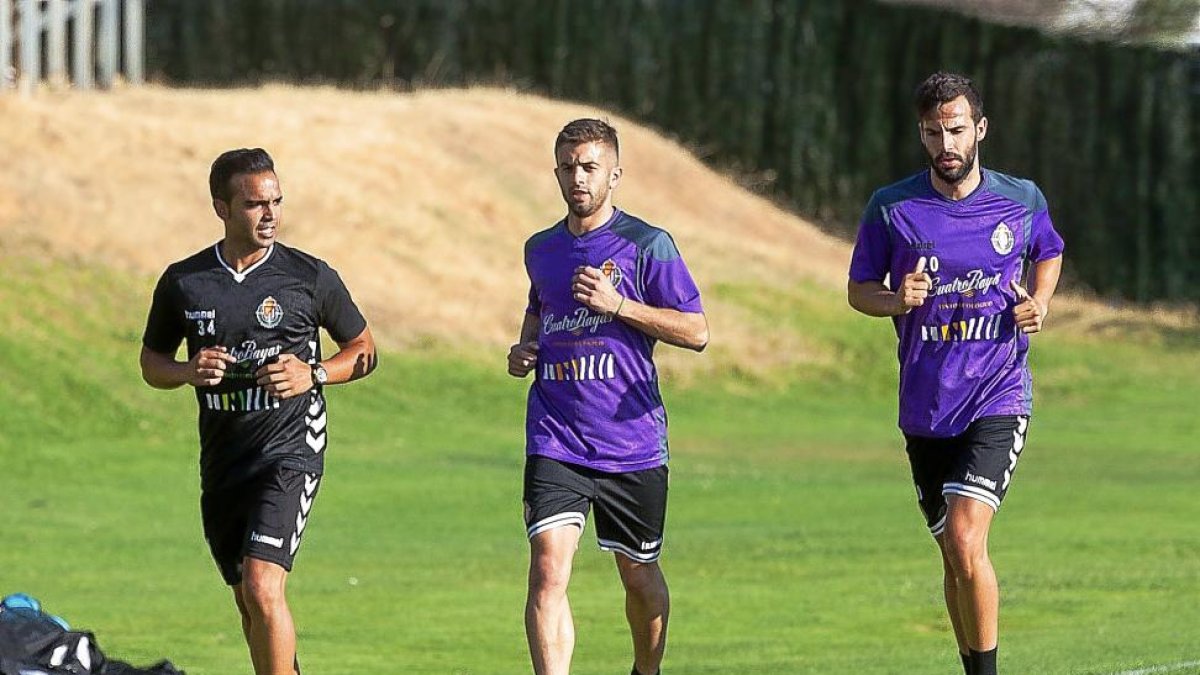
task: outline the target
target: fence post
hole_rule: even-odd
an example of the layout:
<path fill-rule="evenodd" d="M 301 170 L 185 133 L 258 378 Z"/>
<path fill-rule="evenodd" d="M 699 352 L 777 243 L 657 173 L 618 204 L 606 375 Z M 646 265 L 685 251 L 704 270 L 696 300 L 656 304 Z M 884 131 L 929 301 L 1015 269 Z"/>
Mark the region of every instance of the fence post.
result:
<path fill-rule="evenodd" d="M 118 64 L 118 16 L 119 6 L 117 0 L 100 0 L 100 22 L 97 37 L 98 46 L 99 86 L 105 89 L 111 88 L 115 80 Z"/>
<path fill-rule="evenodd" d="M 125 81 L 135 85 L 144 82 L 145 0 L 0 0 L 0 91 L 15 88 L 22 94 L 32 94 L 43 79 L 53 87 L 70 86 L 82 90 L 93 89 L 98 78 L 101 87 L 110 88 L 123 69 Z M 71 60 L 69 77 L 67 70 L 68 52 Z"/>
<path fill-rule="evenodd" d="M 13 77 L 11 53 L 13 45 L 12 6 L 11 0 L 0 0 L 0 91 L 9 88 L 13 85 Z"/>
<path fill-rule="evenodd" d="M 18 88 L 24 94 L 31 95 L 40 77 L 40 21 L 38 4 L 36 0 L 20 0 L 19 25 Z"/>
<path fill-rule="evenodd" d="M 66 75 L 66 25 L 67 21 L 66 0 L 47 0 L 46 8 L 47 28 L 47 67 L 46 78 L 53 86 L 60 86 L 65 83 Z"/>
<path fill-rule="evenodd" d="M 140 85 L 144 79 L 143 39 L 144 31 L 144 0 L 125 0 L 124 13 L 124 68 L 126 81 L 131 84 Z"/>
<path fill-rule="evenodd" d="M 74 0 L 74 16 L 72 77 L 75 88 L 82 90 L 92 89 L 94 75 L 93 46 L 94 0 Z"/>

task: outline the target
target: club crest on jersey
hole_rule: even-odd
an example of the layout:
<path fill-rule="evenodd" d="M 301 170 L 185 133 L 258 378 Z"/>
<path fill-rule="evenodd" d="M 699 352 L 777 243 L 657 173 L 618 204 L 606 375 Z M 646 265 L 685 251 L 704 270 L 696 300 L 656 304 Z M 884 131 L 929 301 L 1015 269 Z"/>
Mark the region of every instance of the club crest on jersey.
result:
<path fill-rule="evenodd" d="M 259 323 L 262 327 L 270 329 L 278 326 L 282 320 L 283 314 L 282 308 L 276 300 L 272 296 L 268 296 L 259 305 L 255 313 Z"/>
<path fill-rule="evenodd" d="M 1002 221 L 994 229 L 991 238 L 991 242 L 995 251 L 1001 255 L 1006 255 L 1012 251 L 1015 240 L 1012 230 Z"/>
<path fill-rule="evenodd" d="M 607 277 L 614 287 L 618 286 L 623 278 L 623 274 L 621 270 L 611 258 L 602 263 L 600 269 L 603 275 Z"/>

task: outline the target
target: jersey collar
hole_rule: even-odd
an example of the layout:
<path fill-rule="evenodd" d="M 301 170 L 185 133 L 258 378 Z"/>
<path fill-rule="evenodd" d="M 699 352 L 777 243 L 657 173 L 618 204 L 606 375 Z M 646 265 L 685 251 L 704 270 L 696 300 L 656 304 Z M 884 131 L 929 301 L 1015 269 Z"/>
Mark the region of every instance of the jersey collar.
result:
<path fill-rule="evenodd" d="M 238 284 L 242 283 L 249 274 L 263 265 L 272 256 L 275 244 L 270 245 L 265 255 L 258 261 L 241 272 L 234 270 L 223 258 L 220 251 L 220 241 L 213 245 L 214 253 L 218 261 L 231 275 Z"/>
<path fill-rule="evenodd" d="M 610 228 L 623 214 L 619 208 L 614 207 L 614 211 L 608 220 L 600 226 L 580 235 L 574 235 L 570 230 L 567 224 L 567 218 L 564 218 L 561 222 L 564 231 L 575 240 L 585 240 Z"/>
<path fill-rule="evenodd" d="M 980 183 L 967 195 L 960 199 L 956 200 L 950 198 L 940 192 L 933 186 L 931 173 L 933 169 L 926 169 L 924 172 L 924 181 L 927 188 L 932 195 L 944 203 L 960 207 L 968 205 L 980 196 L 991 189 L 990 180 L 991 182 L 990 173 L 984 167 L 980 166 Z"/>

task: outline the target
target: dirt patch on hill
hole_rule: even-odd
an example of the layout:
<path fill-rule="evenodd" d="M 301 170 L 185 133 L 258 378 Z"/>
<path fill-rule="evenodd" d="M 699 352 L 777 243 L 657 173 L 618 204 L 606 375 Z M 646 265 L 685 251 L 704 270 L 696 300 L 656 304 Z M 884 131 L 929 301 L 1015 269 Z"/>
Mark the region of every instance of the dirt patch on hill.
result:
<path fill-rule="evenodd" d="M 621 132 L 625 178 L 616 198 L 620 206 L 673 232 L 696 276 L 709 286 L 722 282 L 792 284 L 805 280 L 830 288 L 841 284 L 849 254 L 846 245 L 740 189 L 670 141 L 605 111 L 492 89 L 437 91 L 405 95 L 282 87 L 225 91 L 173 90 L 151 87 L 108 94 L 48 93 L 32 99 L 0 98 L 0 154 L 13 160 L 0 164 L 0 247 L 92 261 L 151 277 L 168 263 L 220 238 L 220 223 L 211 212 L 206 185 L 208 165 L 219 152 L 232 147 L 263 146 L 274 155 L 286 197 L 284 241 L 324 257 L 342 273 L 385 343 L 399 347 L 447 341 L 452 344 L 507 344 L 516 333 L 527 288 L 520 256 L 524 238 L 558 220 L 564 211 L 552 174 L 552 140 L 565 121 L 582 116 L 608 116 Z M 755 340 L 738 326 L 737 308 L 716 302 L 709 307 L 715 331 L 728 348 Z"/>

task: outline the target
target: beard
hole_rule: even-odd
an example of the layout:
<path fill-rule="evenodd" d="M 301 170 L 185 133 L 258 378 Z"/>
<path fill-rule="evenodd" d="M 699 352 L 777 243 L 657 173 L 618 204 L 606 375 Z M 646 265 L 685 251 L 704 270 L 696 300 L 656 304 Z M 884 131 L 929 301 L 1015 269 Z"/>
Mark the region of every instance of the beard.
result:
<path fill-rule="evenodd" d="M 571 201 L 569 191 L 566 196 L 569 211 L 578 218 L 587 218 L 598 212 L 605 202 L 608 194 L 608 186 L 604 185 L 599 189 L 597 194 L 589 194 L 589 199 L 582 202 L 578 202 Z"/>
<path fill-rule="evenodd" d="M 951 185 L 958 185 L 971 171 L 975 165 L 977 157 L 977 145 L 973 145 L 965 158 L 953 153 L 942 153 L 930 159 L 930 167 L 940 179 Z M 960 163 L 958 168 L 948 171 L 942 170 L 938 164 L 939 160 L 948 158 L 958 159 Z"/>

